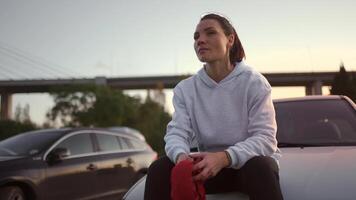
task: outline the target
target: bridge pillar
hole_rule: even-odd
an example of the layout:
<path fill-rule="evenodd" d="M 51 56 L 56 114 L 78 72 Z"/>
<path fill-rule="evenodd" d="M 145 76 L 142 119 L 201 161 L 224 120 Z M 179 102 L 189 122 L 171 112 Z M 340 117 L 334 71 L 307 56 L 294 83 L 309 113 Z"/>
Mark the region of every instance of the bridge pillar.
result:
<path fill-rule="evenodd" d="M 306 86 L 306 95 L 322 95 L 322 81 L 318 80 L 319 81 L 315 81 L 310 84 Z"/>
<path fill-rule="evenodd" d="M 11 117 L 12 100 L 12 94 L 6 93 L 2 93 L 1 96 L 1 108 L 0 113 L 1 111 L 0 119 L 3 120 L 10 119 Z"/>

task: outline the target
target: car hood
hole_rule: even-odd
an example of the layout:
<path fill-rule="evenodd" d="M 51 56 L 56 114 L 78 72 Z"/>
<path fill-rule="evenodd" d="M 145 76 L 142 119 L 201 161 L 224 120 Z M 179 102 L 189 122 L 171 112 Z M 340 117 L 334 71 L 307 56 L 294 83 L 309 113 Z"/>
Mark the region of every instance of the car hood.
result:
<path fill-rule="evenodd" d="M 356 195 L 356 147 L 306 147 L 304 148 L 282 148 L 282 157 L 280 160 L 280 179 L 281 187 L 284 199 L 289 200 L 354 200 Z M 136 183 L 126 195 L 124 200 L 143 200 L 145 184 L 145 176 L 141 180 Z M 250 199 L 246 195 L 236 192 L 231 193 L 227 193 L 207 195 L 207 200 L 246 200 Z"/>
<path fill-rule="evenodd" d="M 125 195 L 123 198 L 123 200 L 143 200 L 144 198 L 144 192 L 145 188 L 146 176 L 144 176 L 133 186 L 131 188 Z M 206 195 L 206 200 L 249 200 L 248 196 L 244 194 L 237 192 L 229 192 L 231 193 L 226 193 L 214 194 Z"/>
<path fill-rule="evenodd" d="M 22 158 L 24 157 L 18 156 L 0 156 L 0 162 L 3 161 L 15 160 L 16 159 Z"/>
<path fill-rule="evenodd" d="M 302 200 L 334 199 L 355 199 L 356 193 L 356 147 L 307 147 L 303 148 L 282 148 L 282 157 L 280 161 L 280 169 L 281 185 L 284 197 L 289 200 Z"/>

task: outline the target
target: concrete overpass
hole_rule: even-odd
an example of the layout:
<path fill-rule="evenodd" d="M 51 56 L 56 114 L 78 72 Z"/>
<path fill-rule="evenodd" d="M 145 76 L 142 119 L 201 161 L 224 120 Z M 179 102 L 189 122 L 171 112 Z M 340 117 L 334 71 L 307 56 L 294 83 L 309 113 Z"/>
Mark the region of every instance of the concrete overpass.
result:
<path fill-rule="evenodd" d="M 140 77 L 118 78 L 113 78 L 99 77 L 84 79 L 57 79 L 47 80 L 43 79 L 39 80 L 6 80 L 0 81 L 1 109 L 1 119 L 8 119 L 10 116 L 12 100 L 12 94 L 17 93 L 45 93 L 50 91 L 52 87 L 86 84 L 106 85 L 112 88 L 124 90 L 131 89 L 154 89 L 158 87 L 158 85 L 162 86 L 166 89 L 172 88 L 180 81 L 190 76 L 191 75 L 182 75 L 180 76 L 162 76 Z M 315 95 L 322 94 L 322 86 L 331 86 L 334 76 L 339 72 L 303 72 L 299 73 L 265 73 L 263 74 L 268 80 L 272 86 L 302 86 L 306 88 L 306 95 Z M 356 72 L 347 72 L 353 74 L 356 76 Z"/>

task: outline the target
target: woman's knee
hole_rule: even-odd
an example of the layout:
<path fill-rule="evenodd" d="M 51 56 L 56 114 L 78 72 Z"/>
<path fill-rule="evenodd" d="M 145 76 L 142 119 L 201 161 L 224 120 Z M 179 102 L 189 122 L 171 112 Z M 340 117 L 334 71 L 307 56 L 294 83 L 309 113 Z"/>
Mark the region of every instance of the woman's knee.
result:
<path fill-rule="evenodd" d="M 268 179 L 275 178 L 279 179 L 279 172 L 278 166 L 275 160 L 272 158 L 268 156 L 256 156 L 248 161 L 245 165 L 248 177 L 253 179 L 253 177 L 260 180 L 266 178 Z"/>
<path fill-rule="evenodd" d="M 169 159 L 168 157 L 164 156 L 153 162 L 150 166 L 148 170 L 147 178 L 146 179 L 144 199 L 169 199 L 170 197 L 170 174 L 172 169 L 174 165 Z"/>
<path fill-rule="evenodd" d="M 261 170 L 267 170 L 278 171 L 278 166 L 275 160 L 272 158 L 268 156 L 258 156 L 251 158 L 248 162 L 247 160 L 246 166 L 248 166 L 250 168 L 255 169 L 260 171 Z"/>
<path fill-rule="evenodd" d="M 251 199 L 283 199 L 280 188 L 279 179 L 279 172 L 278 166 L 276 162 L 273 158 L 265 156 L 260 156 L 250 159 L 244 166 L 244 178 L 247 189 L 246 189 Z"/>
<path fill-rule="evenodd" d="M 155 174 L 160 173 L 158 174 L 166 173 L 170 173 L 171 170 L 174 166 L 174 162 L 173 164 L 167 156 L 163 156 L 155 161 L 149 166 L 148 173 L 151 174 Z"/>

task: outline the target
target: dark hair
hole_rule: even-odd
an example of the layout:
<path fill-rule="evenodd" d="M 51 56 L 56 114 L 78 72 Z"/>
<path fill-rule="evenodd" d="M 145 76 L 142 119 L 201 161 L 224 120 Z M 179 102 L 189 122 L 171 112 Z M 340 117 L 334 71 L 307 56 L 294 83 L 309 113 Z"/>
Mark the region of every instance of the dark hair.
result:
<path fill-rule="evenodd" d="M 213 19 L 217 21 L 220 25 L 224 31 L 225 35 L 228 36 L 232 34 L 235 36 L 234 44 L 233 45 L 230 50 L 229 55 L 229 57 L 231 64 L 242 61 L 245 57 L 245 53 L 242 45 L 237 35 L 236 31 L 230 22 L 224 17 L 217 14 L 211 13 L 209 14 L 207 14 L 201 17 L 200 21 L 202 21 L 208 19 Z"/>

